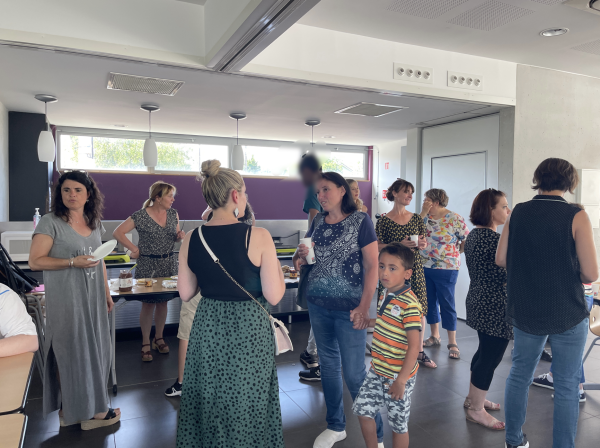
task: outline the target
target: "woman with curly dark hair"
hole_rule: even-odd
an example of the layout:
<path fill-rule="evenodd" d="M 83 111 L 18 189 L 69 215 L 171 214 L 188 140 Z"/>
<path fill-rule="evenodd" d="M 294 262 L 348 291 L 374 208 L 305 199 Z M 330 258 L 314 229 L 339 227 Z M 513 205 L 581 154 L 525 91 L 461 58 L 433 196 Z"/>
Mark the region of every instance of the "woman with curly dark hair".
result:
<path fill-rule="evenodd" d="M 93 179 L 84 171 L 70 171 L 61 175 L 55 187 L 51 212 L 43 216 L 35 229 L 28 263 L 32 269 L 43 271 L 46 298 L 46 326 L 44 356 L 45 361 L 44 384 L 44 414 L 59 410 L 60 426 L 67 426 L 80 423 L 83 430 L 112 425 L 120 420 L 121 414 L 119 409 L 110 409 L 107 385 L 111 362 L 111 345 L 108 316 L 114 305 L 110 295 L 104 262 L 94 261 L 91 255 L 102 243 L 101 236 L 105 231 L 101 223 L 103 204 L 103 197 Z"/>

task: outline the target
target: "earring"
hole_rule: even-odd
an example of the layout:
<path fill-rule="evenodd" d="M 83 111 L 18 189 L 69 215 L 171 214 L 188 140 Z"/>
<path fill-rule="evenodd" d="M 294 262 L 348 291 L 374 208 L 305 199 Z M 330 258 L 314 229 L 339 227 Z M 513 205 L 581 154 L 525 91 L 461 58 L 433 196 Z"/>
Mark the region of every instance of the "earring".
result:
<path fill-rule="evenodd" d="M 239 209 L 236 207 L 234 210 L 234 214 L 236 218 L 238 217 L 239 213 Z"/>

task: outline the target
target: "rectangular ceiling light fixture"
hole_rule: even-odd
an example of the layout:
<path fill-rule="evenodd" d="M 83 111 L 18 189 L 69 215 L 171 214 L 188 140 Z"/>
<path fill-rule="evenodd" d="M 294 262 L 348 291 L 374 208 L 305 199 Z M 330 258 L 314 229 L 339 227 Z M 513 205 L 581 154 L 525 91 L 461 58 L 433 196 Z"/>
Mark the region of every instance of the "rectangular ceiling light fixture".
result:
<path fill-rule="evenodd" d="M 108 82 L 107 89 L 139 92 L 171 96 L 175 95 L 184 83 L 183 81 L 179 81 L 156 78 L 131 75 L 110 72 Z"/>
<path fill-rule="evenodd" d="M 401 106 L 396 106 L 376 104 L 370 103 L 362 102 L 336 111 L 334 113 L 356 115 L 370 117 L 378 117 L 399 111 L 400 110 L 407 109 L 407 107 Z"/>

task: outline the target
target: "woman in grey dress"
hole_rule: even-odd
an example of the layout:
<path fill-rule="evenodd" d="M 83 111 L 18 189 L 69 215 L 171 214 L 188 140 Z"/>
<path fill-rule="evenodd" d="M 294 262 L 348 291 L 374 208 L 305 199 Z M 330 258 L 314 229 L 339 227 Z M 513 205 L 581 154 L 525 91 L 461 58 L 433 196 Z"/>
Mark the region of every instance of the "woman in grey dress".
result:
<path fill-rule="evenodd" d="M 171 207 L 175 199 L 176 189 L 173 185 L 159 181 L 150 186 L 149 197 L 144 203 L 142 209 L 134 213 L 115 229 L 113 236 L 124 246 L 131 251 L 131 258 L 138 258 L 137 266 L 135 270 L 135 278 L 139 279 L 155 277 L 169 277 L 177 274 L 178 268 L 177 259 L 173 251 L 175 243 L 183 239 L 186 235 L 179 227 L 179 217 L 176 210 Z M 155 298 L 141 298 L 142 308 L 140 314 L 140 324 L 142 331 L 142 361 L 148 362 L 153 360 L 150 347 L 164 354 L 169 353 L 169 348 L 163 338 L 163 332 L 168 312 L 167 303 L 169 299 L 159 301 Z M 139 238 L 137 247 L 125 235 L 136 228 Z M 151 345 L 150 336 L 153 317 L 155 324 L 155 335 Z"/>
<path fill-rule="evenodd" d="M 92 261 L 91 254 L 101 245 L 103 197 L 92 178 L 84 171 L 65 172 L 58 180 L 53 197 L 52 212 L 43 216 L 35 230 L 28 263 L 33 270 L 43 270 L 46 299 L 46 328 L 44 354 L 45 363 L 44 382 L 44 414 L 60 409 L 59 415 L 61 427 L 80 423 L 83 430 L 111 425 L 119 421 L 121 416 L 120 409 L 110 409 L 107 385 L 111 363 L 111 345 L 108 314 L 114 305 L 110 295 L 104 262 Z"/>

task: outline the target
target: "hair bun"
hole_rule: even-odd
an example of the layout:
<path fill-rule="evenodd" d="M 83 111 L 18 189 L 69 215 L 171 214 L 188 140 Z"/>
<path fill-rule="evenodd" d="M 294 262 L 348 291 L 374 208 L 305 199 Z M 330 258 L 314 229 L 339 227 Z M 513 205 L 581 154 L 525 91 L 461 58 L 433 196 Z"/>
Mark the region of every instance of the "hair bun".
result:
<path fill-rule="evenodd" d="M 214 159 L 212 160 L 207 160 L 202 163 L 201 168 L 201 177 L 204 179 L 217 175 L 219 171 L 221 164 L 219 160 Z"/>

